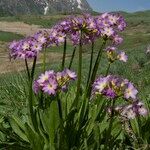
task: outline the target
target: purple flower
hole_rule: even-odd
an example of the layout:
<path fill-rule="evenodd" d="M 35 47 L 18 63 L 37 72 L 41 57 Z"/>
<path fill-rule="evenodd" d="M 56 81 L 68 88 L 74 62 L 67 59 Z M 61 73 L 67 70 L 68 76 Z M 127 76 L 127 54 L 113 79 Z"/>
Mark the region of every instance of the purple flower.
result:
<path fill-rule="evenodd" d="M 138 92 L 136 88 L 134 87 L 132 83 L 129 82 L 125 91 L 124 96 L 126 99 L 133 98 L 131 99 L 136 99 L 136 96 Z"/>
<path fill-rule="evenodd" d="M 106 51 L 110 51 L 109 52 L 117 50 L 116 49 L 116 47 L 112 46 L 108 46 L 106 49 Z"/>
<path fill-rule="evenodd" d="M 113 28 L 109 27 L 105 27 L 101 32 L 102 36 L 107 36 L 108 37 L 113 36 L 115 32 L 114 32 Z"/>
<path fill-rule="evenodd" d="M 102 95 L 107 97 L 108 98 L 114 99 L 120 97 L 127 99 L 131 99 L 129 98 L 135 99 L 138 92 L 131 82 L 130 83 L 127 79 L 123 79 L 116 76 L 110 75 L 106 76 L 108 77 L 100 77 L 94 82 L 92 92 L 93 95 Z"/>
<path fill-rule="evenodd" d="M 128 58 L 128 56 L 124 53 L 126 52 L 121 52 L 118 54 L 118 58 L 120 61 L 127 62 Z"/>
<path fill-rule="evenodd" d="M 26 42 L 22 43 L 22 49 L 23 51 L 28 50 L 30 50 L 30 45 L 29 41 L 24 41 Z"/>
<path fill-rule="evenodd" d="M 113 39 L 113 44 L 118 45 L 122 43 L 123 42 L 123 38 L 118 35 L 114 35 L 112 39 Z"/>
<path fill-rule="evenodd" d="M 47 71 L 39 76 L 39 78 L 34 82 L 33 89 L 36 95 L 40 91 L 50 95 L 55 95 L 56 93 L 61 91 L 66 92 L 68 88 L 68 85 L 71 80 L 75 80 L 76 79 L 76 75 L 75 72 L 72 71 L 68 69 L 63 70 L 62 72 L 58 72 L 56 73 L 52 70 Z"/>
<path fill-rule="evenodd" d="M 117 15 L 111 14 L 108 16 L 109 21 L 111 25 L 116 25 L 118 20 L 119 20 L 119 17 Z"/>
<path fill-rule="evenodd" d="M 111 63 L 117 60 L 124 61 L 122 62 L 127 62 L 128 58 L 128 56 L 124 53 L 126 52 L 121 51 L 117 51 L 117 48 L 113 46 L 108 46 L 106 49 L 106 51 L 109 62 L 111 62 Z"/>
<path fill-rule="evenodd" d="M 53 70 L 49 70 L 51 71 L 46 71 L 45 73 L 40 75 L 38 80 L 36 81 L 41 85 L 42 85 L 50 79 L 48 78 L 55 78 L 55 74 Z"/>
<path fill-rule="evenodd" d="M 133 119 L 137 116 L 146 116 L 148 113 L 147 109 L 145 108 L 143 103 L 139 101 L 136 101 L 131 104 L 123 106 L 122 109 L 121 115 L 124 117 L 125 117 L 129 119 Z"/>
<path fill-rule="evenodd" d="M 38 94 L 40 90 L 40 86 L 38 82 L 36 81 L 34 81 L 33 86 L 33 92 L 34 90 L 35 94 Z"/>
<path fill-rule="evenodd" d="M 113 89 L 109 88 L 105 90 L 104 93 L 106 96 L 107 97 L 111 99 L 114 99 L 116 96 L 116 94 Z"/>
<path fill-rule="evenodd" d="M 102 77 L 98 78 L 94 83 L 93 86 L 93 90 L 96 92 L 100 93 L 104 90 L 107 85 L 108 81 L 109 78 L 107 77 Z"/>
<path fill-rule="evenodd" d="M 69 78 L 69 79 L 74 80 L 78 77 L 77 76 L 76 73 L 68 69 L 64 69 L 66 70 L 64 71 Z"/>
<path fill-rule="evenodd" d="M 126 120 L 127 119 L 134 119 L 138 116 L 146 116 L 148 114 L 148 110 L 147 110 L 142 102 L 138 100 L 137 100 L 133 102 L 132 103 L 118 106 L 110 107 L 107 108 L 107 112 L 110 114 L 111 114 L 113 110 L 115 113 L 116 114 L 120 116 L 121 118 Z"/>
<path fill-rule="evenodd" d="M 42 44 L 37 42 L 32 42 L 31 50 L 33 51 L 37 51 L 38 52 L 42 50 Z"/>
<path fill-rule="evenodd" d="M 55 95 L 56 94 L 56 90 L 58 85 L 56 81 L 53 79 L 49 79 L 48 82 L 47 82 L 44 84 L 42 89 L 44 93 L 46 93 L 50 95 Z"/>
<path fill-rule="evenodd" d="M 10 56 L 15 59 L 18 58 L 24 59 L 27 58 L 32 58 L 36 56 L 37 56 L 38 53 L 42 48 L 40 44 L 36 42 L 34 38 L 32 37 L 28 37 L 28 38 L 16 42 L 16 41 L 11 44 L 9 48 L 10 48 Z"/>
<path fill-rule="evenodd" d="M 45 34 L 41 32 L 36 34 L 35 33 L 34 37 L 37 41 L 38 42 L 41 44 L 45 44 L 47 42 L 47 38 L 43 35 Z"/>

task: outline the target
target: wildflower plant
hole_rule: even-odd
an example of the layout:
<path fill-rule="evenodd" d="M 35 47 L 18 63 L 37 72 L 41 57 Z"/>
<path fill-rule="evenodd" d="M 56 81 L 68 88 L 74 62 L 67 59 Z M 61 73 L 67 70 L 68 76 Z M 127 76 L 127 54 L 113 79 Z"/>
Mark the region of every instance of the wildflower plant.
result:
<path fill-rule="evenodd" d="M 117 49 L 117 46 L 123 42 L 123 38 L 118 34 L 125 29 L 126 23 L 123 17 L 118 14 L 110 13 L 105 13 L 96 17 L 88 14 L 81 16 L 74 17 L 74 16 L 68 18 L 49 29 L 39 32 L 32 36 L 19 41 L 15 41 L 10 44 L 10 55 L 12 59 L 24 59 L 28 78 L 28 94 L 27 99 L 28 113 L 23 117 L 27 118 L 23 121 L 16 116 L 4 117 L 1 123 L 0 131 L 7 136 L 7 140 L 1 143 L 8 147 L 15 146 L 16 148 L 42 150 L 63 149 L 61 150 L 80 149 L 127 149 L 130 147 L 134 148 L 135 146 L 141 148 L 140 144 L 144 144 L 144 136 L 141 136 L 142 131 L 141 127 L 137 132 L 138 125 L 141 124 L 142 119 L 148 115 L 148 108 L 145 107 L 143 102 L 140 101 L 138 97 L 138 91 L 134 84 L 127 79 L 114 75 L 109 75 L 110 66 L 116 61 L 120 61 L 127 62 L 128 58 L 125 52 Z M 57 46 L 64 45 L 61 65 L 60 69 L 56 71 L 52 70 L 46 70 L 46 52 L 47 47 Z M 82 66 L 83 64 L 83 46 L 87 44 L 91 44 L 91 53 L 86 84 L 84 84 L 84 88 L 82 88 L 83 78 Z M 106 73 L 97 78 L 97 74 L 103 53 L 105 54 L 109 64 L 106 70 Z M 35 73 L 37 58 L 39 53 L 43 53 L 43 67 L 41 75 L 35 79 Z M 71 42 L 74 47 L 69 66 L 66 65 L 67 42 Z M 78 51 L 78 68 L 77 75 L 73 70 L 72 65 L 77 49 Z M 96 59 L 94 62 L 94 49 L 96 40 L 102 42 L 100 47 L 96 55 Z M 33 64 L 30 69 L 28 63 L 29 58 L 33 60 Z M 133 121 L 137 121 L 138 122 L 135 127 Z M 7 123 L 10 127 L 5 127 Z M 78 81 L 74 83 L 71 81 L 77 81 Z M 75 86 L 71 87 L 73 83 Z"/>

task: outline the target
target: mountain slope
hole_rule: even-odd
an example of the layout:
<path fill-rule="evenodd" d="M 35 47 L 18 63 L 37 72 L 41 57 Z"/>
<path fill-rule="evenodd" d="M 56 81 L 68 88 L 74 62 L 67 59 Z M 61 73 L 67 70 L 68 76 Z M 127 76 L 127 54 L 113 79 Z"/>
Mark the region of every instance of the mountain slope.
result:
<path fill-rule="evenodd" d="M 86 0 L 0 0 L 0 16 L 6 15 L 10 15 L 33 14 L 46 14 L 44 15 L 51 13 L 64 13 L 81 12 L 87 12 L 92 11 L 91 7 L 89 5 Z"/>

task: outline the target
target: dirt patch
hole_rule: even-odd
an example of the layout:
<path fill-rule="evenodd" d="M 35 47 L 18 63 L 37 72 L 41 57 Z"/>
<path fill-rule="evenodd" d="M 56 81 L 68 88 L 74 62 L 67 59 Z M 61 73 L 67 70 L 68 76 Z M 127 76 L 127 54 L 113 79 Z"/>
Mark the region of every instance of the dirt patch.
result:
<path fill-rule="evenodd" d="M 20 71 L 25 69 L 24 61 L 22 60 L 11 60 L 10 62 L 9 55 L 8 44 L 10 43 L 0 41 L 0 74 L 9 72 L 13 72 Z M 35 33 L 40 30 L 41 30 L 40 26 L 36 25 L 30 25 L 20 22 L 0 22 L 0 31 L 3 31 L 15 33 L 27 36 L 31 35 Z M 54 63 L 62 57 L 60 53 L 47 53 L 47 58 L 46 62 L 49 63 Z M 42 62 L 42 54 L 39 54 L 39 57 L 37 61 L 37 64 L 41 64 Z M 30 60 L 29 65 L 31 68 L 32 62 Z"/>
<path fill-rule="evenodd" d="M 11 32 L 19 34 L 26 36 L 32 35 L 33 34 L 42 29 L 41 28 L 41 27 L 37 25 L 29 25 L 22 22 L 5 22 L 1 21 L 0 24 L 0 31 Z"/>
<path fill-rule="evenodd" d="M 0 74 L 11 72 L 18 72 L 24 70 L 25 70 L 25 65 L 24 60 L 11 60 L 9 59 L 9 55 L 5 53 L 0 53 Z M 47 53 L 47 56 L 46 63 L 53 64 L 58 63 L 58 62 L 62 57 L 63 56 L 59 53 L 55 53 L 51 52 L 52 53 Z M 42 65 L 43 61 L 43 59 L 42 61 L 43 55 L 41 54 L 39 54 L 37 61 L 37 65 Z M 30 68 L 31 68 L 32 64 L 32 60 L 31 59 L 28 63 Z"/>

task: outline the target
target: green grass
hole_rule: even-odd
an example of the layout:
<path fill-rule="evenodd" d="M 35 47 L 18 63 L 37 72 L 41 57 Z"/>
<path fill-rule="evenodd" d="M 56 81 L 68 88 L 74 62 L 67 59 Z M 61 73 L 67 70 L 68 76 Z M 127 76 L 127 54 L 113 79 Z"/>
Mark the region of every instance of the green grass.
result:
<path fill-rule="evenodd" d="M 61 15 L 49 16 L 31 16 L 33 15 L 29 16 L 31 15 L 27 16 L 26 15 L 24 16 L 14 16 L 8 17 L 10 16 L 6 17 L 0 17 L 0 21 L 15 22 L 22 22 L 26 23 L 30 25 L 34 24 L 35 25 L 41 25 L 39 26 L 46 28 L 47 26 L 47 28 L 52 26 L 58 21 L 66 17 L 65 15 Z"/>
<path fill-rule="evenodd" d="M 14 40 L 18 40 L 24 38 L 24 36 L 22 36 L 22 35 L 9 32 L 0 31 L 0 41 L 5 42 L 10 42 Z"/>

